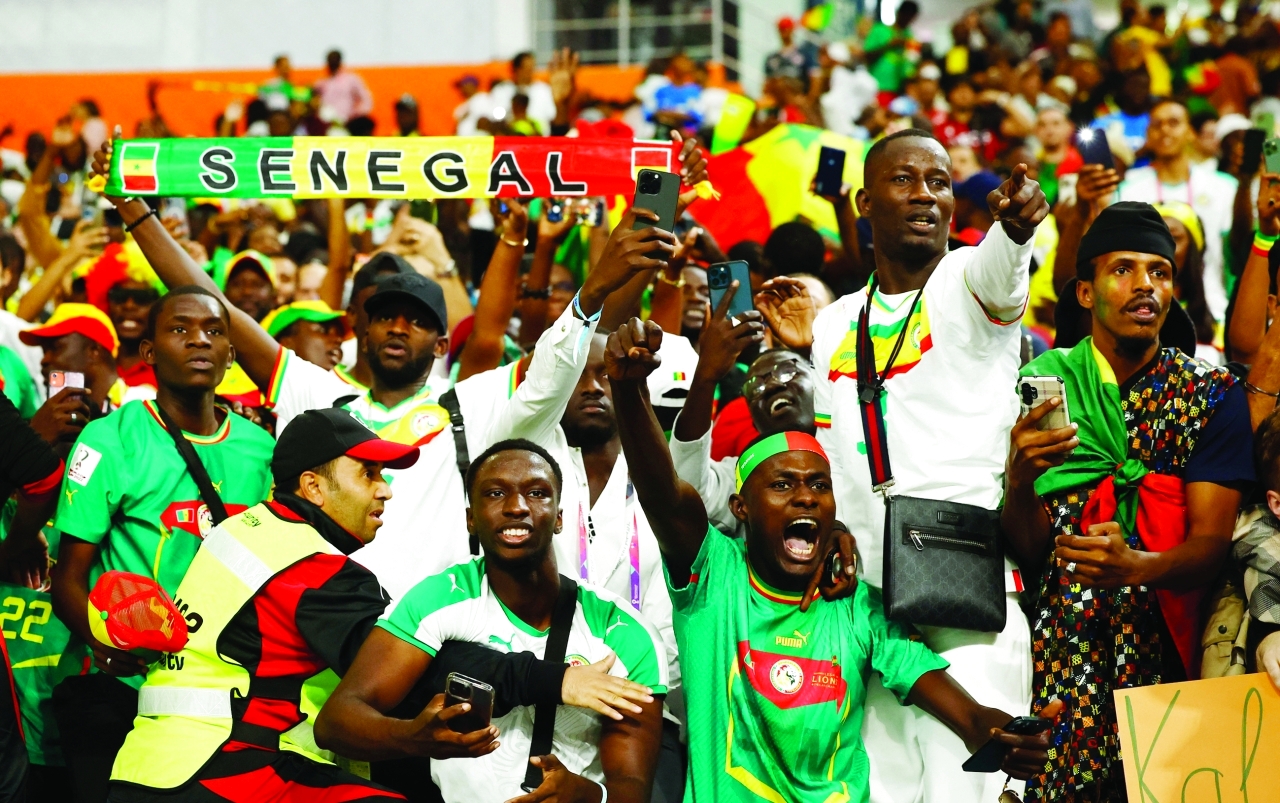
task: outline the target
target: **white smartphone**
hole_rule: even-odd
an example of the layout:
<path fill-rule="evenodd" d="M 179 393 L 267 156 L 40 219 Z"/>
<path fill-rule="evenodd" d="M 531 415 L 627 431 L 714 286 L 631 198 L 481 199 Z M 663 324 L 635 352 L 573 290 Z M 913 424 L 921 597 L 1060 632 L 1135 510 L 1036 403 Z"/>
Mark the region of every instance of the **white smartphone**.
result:
<path fill-rule="evenodd" d="M 79 372 L 50 371 L 49 378 L 49 396 L 52 396 L 61 390 L 65 387 L 84 389 L 84 374 Z"/>
<path fill-rule="evenodd" d="M 1070 425 L 1071 421 L 1068 409 L 1064 379 L 1056 376 L 1030 376 L 1020 378 L 1017 387 L 1022 414 L 1026 414 L 1055 396 L 1061 399 L 1061 405 L 1050 412 L 1038 422 L 1037 428 L 1041 431 L 1064 428 Z"/>

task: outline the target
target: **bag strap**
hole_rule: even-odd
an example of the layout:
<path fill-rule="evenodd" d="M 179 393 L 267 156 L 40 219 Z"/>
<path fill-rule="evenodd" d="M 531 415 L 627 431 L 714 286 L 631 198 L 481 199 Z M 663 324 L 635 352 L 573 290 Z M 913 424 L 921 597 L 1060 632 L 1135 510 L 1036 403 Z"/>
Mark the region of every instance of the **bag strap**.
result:
<path fill-rule="evenodd" d="M 181 430 L 159 403 L 155 401 L 154 406 L 166 430 L 173 440 L 178 451 L 186 464 L 189 474 L 197 485 L 202 499 L 210 513 L 214 524 L 220 524 L 229 516 L 220 497 L 214 488 L 206 470 L 190 442 L 186 439 Z"/>
<path fill-rule="evenodd" d="M 559 575 L 560 588 L 553 614 L 543 659 L 548 664 L 560 664 L 564 662 L 570 630 L 577 605 L 578 584 L 571 578 Z M 554 726 L 558 705 L 547 698 L 536 704 L 529 758 L 551 754 Z M 541 784 L 543 776 L 541 769 L 529 762 L 522 788 L 525 792 L 531 792 Z"/>
<path fill-rule="evenodd" d="M 856 343 L 857 388 L 864 435 L 867 447 L 866 451 L 873 491 L 886 494 L 895 482 L 890 462 L 883 411 L 879 398 L 884 391 L 884 385 L 898 357 L 913 317 L 922 297 L 923 289 L 918 290 L 913 299 L 896 342 L 882 373 L 877 373 L 874 346 L 869 330 L 870 305 L 877 283 L 874 277 L 868 290 L 866 303 L 859 314 Z"/>
<path fill-rule="evenodd" d="M 454 441 L 457 467 L 465 486 L 470 464 L 469 452 L 465 432 L 465 421 L 463 417 L 455 388 L 451 388 L 440 397 L 440 406 L 444 408 L 449 416 L 451 429 Z M 478 536 L 473 533 L 470 537 L 470 553 L 475 556 L 480 554 Z"/>

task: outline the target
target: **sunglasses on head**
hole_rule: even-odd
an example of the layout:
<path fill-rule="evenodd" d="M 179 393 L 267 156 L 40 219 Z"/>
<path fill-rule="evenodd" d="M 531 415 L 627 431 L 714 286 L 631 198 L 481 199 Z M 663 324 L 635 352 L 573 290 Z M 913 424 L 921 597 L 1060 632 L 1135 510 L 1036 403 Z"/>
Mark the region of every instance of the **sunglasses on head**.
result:
<path fill-rule="evenodd" d="M 139 306 L 145 306 L 155 302 L 159 296 L 156 290 L 149 288 L 128 288 L 117 286 L 109 289 L 107 296 L 110 303 L 119 305 L 131 301 Z"/>

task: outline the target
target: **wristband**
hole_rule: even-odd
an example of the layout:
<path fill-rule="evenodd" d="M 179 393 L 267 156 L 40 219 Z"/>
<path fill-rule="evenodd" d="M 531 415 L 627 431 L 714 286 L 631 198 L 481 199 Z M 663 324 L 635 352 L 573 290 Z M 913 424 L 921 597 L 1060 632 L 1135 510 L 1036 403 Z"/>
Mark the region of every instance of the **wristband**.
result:
<path fill-rule="evenodd" d="M 154 216 L 158 217 L 158 210 L 149 207 L 147 212 L 138 218 L 133 222 L 124 226 L 124 231 L 129 234 L 133 231 L 150 217 Z"/>
<path fill-rule="evenodd" d="M 580 292 L 575 294 L 572 303 L 572 307 L 575 315 L 585 322 L 592 323 L 599 321 L 602 310 L 599 310 L 589 317 L 583 310 L 580 304 Z"/>
<path fill-rule="evenodd" d="M 658 271 L 656 277 L 658 280 L 671 286 L 678 289 L 685 287 L 685 281 L 682 275 L 678 280 L 673 280 L 666 277 L 666 276 L 662 271 Z"/>
<path fill-rule="evenodd" d="M 596 781 L 592 781 L 600 787 L 602 794 L 601 798 L 600 803 L 607 803 L 608 794 L 607 789 L 602 783 Z"/>
<path fill-rule="evenodd" d="M 542 300 L 549 299 L 551 292 L 550 287 L 534 288 L 529 287 L 526 282 L 522 282 L 519 288 L 518 299 L 533 299 Z"/>

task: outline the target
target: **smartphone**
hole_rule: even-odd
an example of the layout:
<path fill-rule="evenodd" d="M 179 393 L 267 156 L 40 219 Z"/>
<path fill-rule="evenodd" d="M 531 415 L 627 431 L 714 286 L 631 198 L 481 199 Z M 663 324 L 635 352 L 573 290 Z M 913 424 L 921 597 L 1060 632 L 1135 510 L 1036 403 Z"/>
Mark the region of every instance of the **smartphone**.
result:
<path fill-rule="evenodd" d="M 633 207 L 650 210 L 659 216 L 657 223 L 636 219 L 633 230 L 654 226 L 670 232 L 674 229 L 680 182 L 679 176 L 673 173 L 648 169 L 640 170 L 637 180 L 637 187 L 633 202 Z"/>
<path fill-rule="evenodd" d="M 1021 410 L 1024 415 L 1055 396 L 1062 400 L 1062 404 L 1039 421 L 1037 429 L 1041 431 L 1064 428 L 1071 424 L 1068 408 L 1064 379 L 1056 376 L 1031 376 L 1021 378 L 1018 383 Z"/>
<path fill-rule="evenodd" d="M 497 204 L 499 213 L 502 215 L 507 215 L 510 211 L 510 207 L 508 203 L 503 199 L 499 199 Z"/>
<path fill-rule="evenodd" d="M 1280 139 L 1272 138 L 1266 140 L 1263 145 L 1263 153 L 1265 160 L 1266 172 L 1271 173 L 1276 173 L 1280 172 Z"/>
<path fill-rule="evenodd" d="M 80 372 L 67 372 L 54 370 L 49 373 L 49 385 L 48 392 L 50 397 L 66 387 L 83 389 L 85 387 L 84 382 L 84 374 Z"/>
<path fill-rule="evenodd" d="M 1006 750 L 1006 745 L 992 738 L 962 764 L 963 771 L 990 773 L 1000 770 Z M 1004 731 L 1019 735 L 1034 735 L 1048 730 L 1051 726 L 1051 720 L 1034 717 L 1018 717 L 1002 728 Z"/>
<path fill-rule="evenodd" d="M 436 205 L 433 201 L 421 199 L 409 201 L 409 212 L 410 216 L 423 220 L 434 225 L 437 221 L 437 210 Z"/>
<path fill-rule="evenodd" d="M 839 196 L 843 182 L 843 178 L 846 154 L 844 150 L 823 146 L 820 150 L 816 175 L 814 193 L 820 196 L 832 197 Z"/>
<path fill-rule="evenodd" d="M 565 205 L 560 199 L 552 199 L 548 205 L 547 214 L 547 219 L 549 222 L 558 223 L 564 220 Z"/>
<path fill-rule="evenodd" d="M 1277 133 L 1275 129 L 1275 118 L 1273 114 L 1269 113 L 1259 115 L 1255 125 L 1263 130 L 1266 137 L 1274 137 Z"/>
<path fill-rule="evenodd" d="M 1111 151 L 1104 132 L 1097 129 L 1083 129 L 1077 132 L 1076 141 L 1076 146 L 1085 164 L 1098 164 L 1108 169 L 1113 169 L 1115 165 Z"/>
<path fill-rule="evenodd" d="M 711 265 L 707 269 L 710 294 L 710 302 L 713 312 L 718 309 L 733 280 L 737 280 L 739 284 L 728 309 L 728 317 L 735 317 L 754 308 L 751 291 L 751 285 L 748 262 L 739 260 Z"/>
<path fill-rule="evenodd" d="M 494 695 L 492 686 L 455 672 L 448 675 L 446 679 L 446 707 L 470 702 L 471 710 L 462 715 L 449 720 L 448 724 L 451 729 L 460 733 L 470 733 L 484 728 L 490 725 Z"/>
<path fill-rule="evenodd" d="M 1267 132 L 1261 128 L 1249 128 L 1245 133 L 1241 166 L 1242 174 L 1251 175 L 1257 171 L 1261 159 L 1263 146 Z"/>

